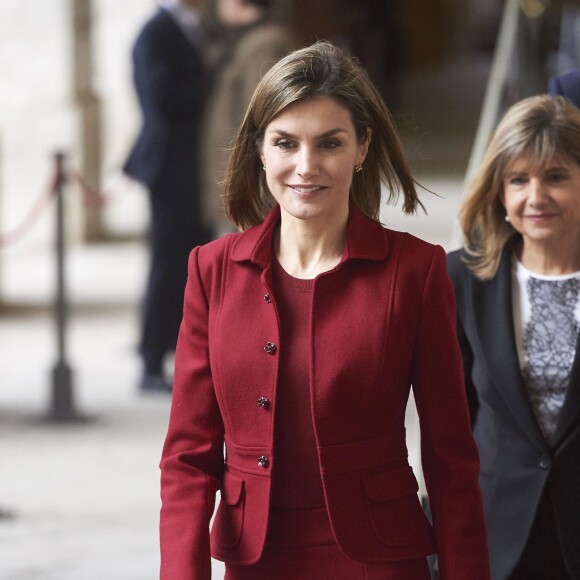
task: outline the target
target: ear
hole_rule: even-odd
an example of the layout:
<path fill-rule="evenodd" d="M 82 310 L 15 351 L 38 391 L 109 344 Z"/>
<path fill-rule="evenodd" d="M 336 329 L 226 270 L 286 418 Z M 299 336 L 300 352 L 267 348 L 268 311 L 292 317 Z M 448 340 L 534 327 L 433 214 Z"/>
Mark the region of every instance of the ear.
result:
<path fill-rule="evenodd" d="M 359 143 L 359 155 L 358 164 L 362 164 L 364 161 L 368 152 L 372 136 L 372 129 L 368 126 L 366 130 L 366 135 Z"/>

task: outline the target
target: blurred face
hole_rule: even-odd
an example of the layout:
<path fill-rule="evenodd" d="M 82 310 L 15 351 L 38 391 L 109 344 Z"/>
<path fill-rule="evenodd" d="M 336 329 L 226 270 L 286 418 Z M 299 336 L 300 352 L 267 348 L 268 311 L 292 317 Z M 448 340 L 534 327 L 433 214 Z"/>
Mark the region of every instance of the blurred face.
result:
<path fill-rule="evenodd" d="M 218 20 L 224 24 L 231 25 L 235 25 L 239 19 L 239 11 L 244 8 L 243 0 L 217 0 L 216 4 L 216 9 Z"/>
<path fill-rule="evenodd" d="M 287 107 L 266 127 L 261 156 L 265 168 L 268 187 L 281 208 L 283 219 L 288 218 L 303 220 L 343 220 L 348 216 L 349 193 L 355 166 L 363 162 L 367 152 L 370 139 L 370 131 L 364 144 L 358 140 L 349 110 L 332 98 L 299 101 Z"/>
<path fill-rule="evenodd" d="M 524 157 L 520 157 L 507 167 L 503 180 L 503 203 L 512 226 L 523 236 L 524 247 L 536 245 L 561 248 L 578 248 L 580 243 L 580 166 L 565 157 L 555 157 L 541 168 L 531 166 Z"/>

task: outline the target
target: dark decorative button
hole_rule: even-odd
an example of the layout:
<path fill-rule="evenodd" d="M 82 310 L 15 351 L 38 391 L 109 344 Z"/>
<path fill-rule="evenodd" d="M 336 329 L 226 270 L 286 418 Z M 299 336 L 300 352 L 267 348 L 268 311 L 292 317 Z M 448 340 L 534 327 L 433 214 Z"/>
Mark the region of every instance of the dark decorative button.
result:
<path fill-rule="evenodd" d="M 268 409 L 270 406 L 270 402 L 268 398 L 264 397 L 260 397 L 257 402 L 258 406 L 263 409 Z"/>
<path fill-rule="evenodd" d="M 269 459 L 265 456 L 261 455 L 263 456 L 258 457 L 258 466 L 262 467 L 263 468 L 267 468 L 269 465 Z"/>
<path fill-rule="evenodd" d="M 272 300 L 269 294 L 267 292 L 264 296 L 264 300 L 269 304 L 273 301 Z"/>
<path fill-rule="evenodd" d="M 545 470 L 549 469 L 550 465 L 550 463 L 549 459 L 545 458 L 542 458 L 540 461 L 539 465 L 541 469 Z"/>
<path fill-rule="evenodd" d="M 269 342 L 264 346 L 264 351 L 269 354 L 273 354 L 276 350 L 276 346 L 275 343 Z"/>

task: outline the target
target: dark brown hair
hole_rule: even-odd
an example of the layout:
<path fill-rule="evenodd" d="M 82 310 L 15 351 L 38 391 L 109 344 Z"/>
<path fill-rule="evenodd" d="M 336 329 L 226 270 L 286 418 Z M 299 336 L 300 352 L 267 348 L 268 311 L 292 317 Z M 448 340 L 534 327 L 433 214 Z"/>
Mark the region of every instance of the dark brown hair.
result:
<path fill-rule="evenodd" d="M 421 203 L 418 198 L 413 178 L 391 115 L 378 92 L 356 59 L 327 41 L 320 41 L 308 47 L 292 52 L 269 69 L 256 88 L 234 142 L 225 179 L 225 211 L 229 219 L 241 229 L 246 229 L 263 221 L 275 202 L 267 187 L 260 156 L 265 130 L 272 120 L 291 104 L 304 99 L 332 98 L 350 111 L 357 136 L 363 143 L 368 137 L 368 128 L 373 131 L 362 172 L 356 174 L 351 187 L 350 197 L 359 209 L 369 217 L 378 221 L 381 201 L 381 181 L 388 188 L 388 201 L 395 203 L 402 192 L 404 198 L 403 211 L 413 213 Z"/>

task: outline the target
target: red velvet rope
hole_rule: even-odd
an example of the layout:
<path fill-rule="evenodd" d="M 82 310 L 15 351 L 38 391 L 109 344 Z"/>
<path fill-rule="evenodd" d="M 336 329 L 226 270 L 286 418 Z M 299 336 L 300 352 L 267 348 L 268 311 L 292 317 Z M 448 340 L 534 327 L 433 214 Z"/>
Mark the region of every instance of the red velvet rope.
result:
<path fill-rule="evenodd" d="M 59 178 L 58 171 L 55 170 L 44 190 L 31 207 L 19 225 L 12 230 L 5 234 L 0 233 L 0 248 L 13 243 L 25 235 L 33 226 L 55 196 L 57 188 L 57 181 Z"/>
<path fill-rule="evenodd" d="M 0 248 L 10 245 L 17 241 L 30 231 L 49 204 L 56 195 L 57 188 L 58 170 L 55 171 L 44 190 L 33 204 L 28 212 L 19 224 L 12 230 L 4 234 L 0 232 Z M 117 179 L 117 182 L 122 181 L 121 186 L 112 187 L 109 192 L 101 192 L 91 187 L 81 175 L 77 173 L 73 173 L 69 176 L 73 178 L 81 190 L 85 206 L 90 207 L 103 207 L 109 203 L 117 200 L 121 197 L 128 191 L 130 182 L 125 176 Z"/>
<path fill-rule="evenodd" d="M 127 192 L 129 188 L 128 184 L 131 183 L 129 179 L 123 175 L 116 178 L 116 183 L 121 182 L 121 186 L 113 184 L 108 191 L 101 192 L 90 186 L 81 174 L 74 172 L 72 176 L 82 191 L 84 204 L 89 207 L 102 207 L 112 202 L 117 200 Z"/>

